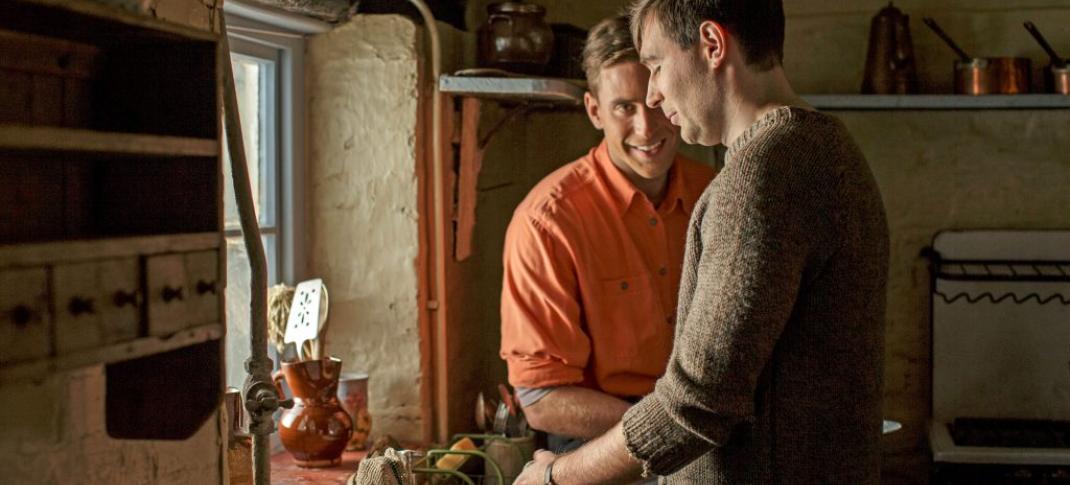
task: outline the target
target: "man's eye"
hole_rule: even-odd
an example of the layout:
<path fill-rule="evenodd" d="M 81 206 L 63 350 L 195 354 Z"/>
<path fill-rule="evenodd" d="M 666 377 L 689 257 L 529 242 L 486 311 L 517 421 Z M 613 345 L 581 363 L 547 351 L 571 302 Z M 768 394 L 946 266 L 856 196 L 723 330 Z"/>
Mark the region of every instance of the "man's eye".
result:
<path fill-rule="evenodd" d="M 615 107 L 616 111 L 623 113 L 629 113 L 633 112 L 635 109 L 634 105 L 628 104 L 620 104 Z"/>

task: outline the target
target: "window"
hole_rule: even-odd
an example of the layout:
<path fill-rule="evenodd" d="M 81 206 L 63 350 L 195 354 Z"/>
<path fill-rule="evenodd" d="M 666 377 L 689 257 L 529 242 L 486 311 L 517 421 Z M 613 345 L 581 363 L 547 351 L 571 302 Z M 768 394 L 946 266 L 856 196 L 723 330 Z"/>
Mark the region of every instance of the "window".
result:
<path fill-rule="evenodd" d="M 228 13 L 227 18 L 231 57 L 251 186 L 267 262 L 269 286 L 283 282 L 292 285 L 304 278 L 302 238 L 294 236 L 303 233 L 303 163 L 304 159 L 303 128 L 303 38 L 297 34 Z M 226 385 L 242 388 L 246 377 L 244 363 L 250 354 L 250 267 L 242 235 L 231 175 L 229 153 L 224 148 L 224 219 L 227 249 L 226 315 L 228 327 L 226 342 Z"/>

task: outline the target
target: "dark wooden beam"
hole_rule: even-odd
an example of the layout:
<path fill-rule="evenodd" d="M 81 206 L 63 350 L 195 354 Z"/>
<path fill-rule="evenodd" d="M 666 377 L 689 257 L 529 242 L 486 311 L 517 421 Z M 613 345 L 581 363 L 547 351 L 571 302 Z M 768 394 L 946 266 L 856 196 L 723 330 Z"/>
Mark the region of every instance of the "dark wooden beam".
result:
<path fill-rule="evenodd" d="M 351 7 L 360 0 L 248 0 L 253 3 L 280 9 L 330 22 L 336 22 L 344 20 L 349 17 Z"/>

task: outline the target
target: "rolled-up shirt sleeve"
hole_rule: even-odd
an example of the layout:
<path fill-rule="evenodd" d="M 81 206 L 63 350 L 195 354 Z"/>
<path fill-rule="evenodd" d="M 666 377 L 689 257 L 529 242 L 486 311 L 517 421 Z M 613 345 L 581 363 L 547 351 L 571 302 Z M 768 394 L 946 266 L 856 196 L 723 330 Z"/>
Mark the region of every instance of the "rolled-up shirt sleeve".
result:
<path fill-rule="evenodd" d="M 514 387 L 537 388 L 575 384 L 582 382 L 591 351 L 589 336 L 582 330 L 580 297 L 573 256 L 559 234 L 537 221 L 522 214 L 516 214 L 507 231 L 503 257 L 504 274 L 501 302 L 502 337 L 500 355 L 507 363 L 509 380 Z"/>

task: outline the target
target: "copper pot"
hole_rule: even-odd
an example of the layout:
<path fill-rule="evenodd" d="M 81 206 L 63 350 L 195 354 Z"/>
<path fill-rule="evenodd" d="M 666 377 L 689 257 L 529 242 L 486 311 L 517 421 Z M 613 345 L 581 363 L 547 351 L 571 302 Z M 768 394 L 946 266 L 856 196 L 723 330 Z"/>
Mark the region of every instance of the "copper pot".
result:
<path fill-rule="evenodd" d="M 1022 94 L 1030 92 L 1031 80 L 1031 61 L 1027 58 L 999 57 L 990 58 L 974 58 L 967 60 L 957 60 L 954 65 L 954 71 L 955 93 L 969 95 L 1002 94 Z"/>
<path fill-rule="evenodd" d="M 1070 95 L 1070 65 L 1065 60 L 1061 68 L 1053 65 L 1048 65 L 1045 69 L 1045 84 L 1047 92 L 1057 94 Z"/>
<path fill-rule="evenodd" d="M 478 62 L 480 66 L 501 69 L 508 71 L 531 74 L 540 74 L 551 57 L 553 46 L 553 34 L 551 28 L 544 21 L 545 9 L 539 5 L 516 1 L 499 2 L 487 6 L 488 18 L 485 24 L 480 27 L 478 34 Z"/>
<path fill-rule="evenodd" d="M 1070 67 L 1067 60 L 1060 57 L 1031 21 L 1027 21 L 1023 23 L 1028 32 L 1030 32 L 1050 58 L 1050 64 L 1046 67 L 1044 72 L 1045 78 L 1045 88 L 1047 92 L 1057 94 L 1070 95 Z"/>
<path fill-rule="evenodd" d="M 284 411 L 279 420 L 280 439 L 285 449 L 290 452 L 299 467 L 328 467 L 340 464 L 342 454 L 352 434 L 353 423 L 336 396 L 341 368 L 341 359 L 328 357 L 323 359 L 299 362 L 282 362 L 280 371 L 273 374 L 273 379 L 280 395 L 282 395 L 281 381 L 285 380 L 291 389 L 294 399 L 294 407 Z"/>

